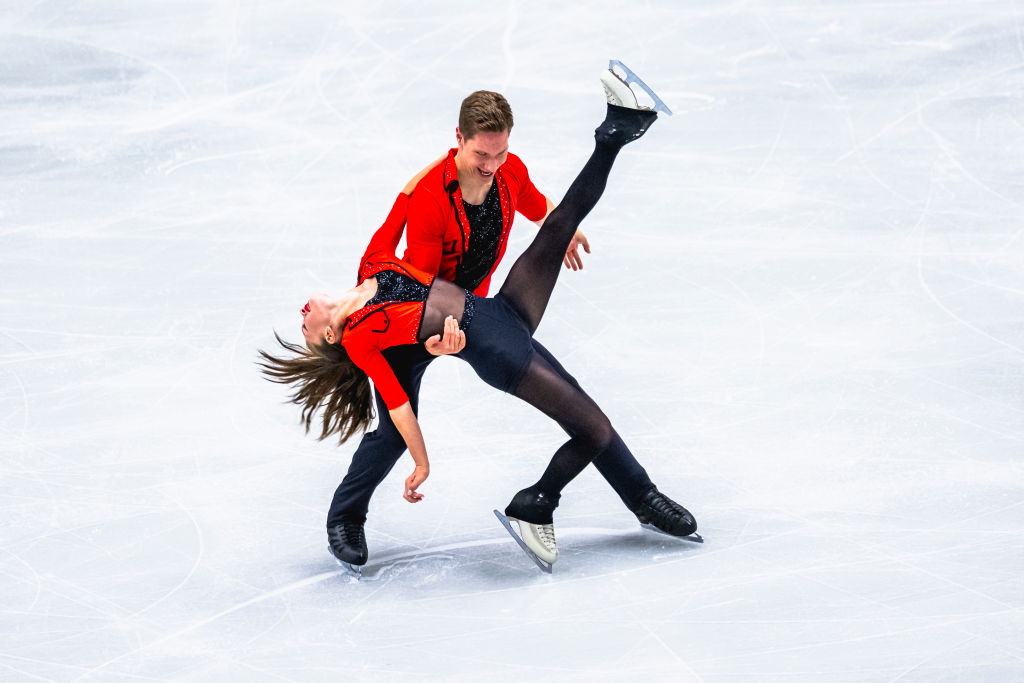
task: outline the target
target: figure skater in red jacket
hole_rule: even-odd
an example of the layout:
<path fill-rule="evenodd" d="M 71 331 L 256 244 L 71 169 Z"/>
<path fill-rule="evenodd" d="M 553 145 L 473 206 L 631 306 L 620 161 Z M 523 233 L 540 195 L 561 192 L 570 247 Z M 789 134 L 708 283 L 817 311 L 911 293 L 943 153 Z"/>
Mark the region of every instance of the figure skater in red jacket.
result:
<path fill-rule="evenodd" d="M 297 385 L 292 400 L 303 408 L 302 416 L 308 430 L 315 412 L 323 410 L 321 438 L 337 432 L 343 440 L 371 422 L 373 402 L 367 376 L 373 380 L 416 465 L 405 483 L 403 497 L 411 503 L 423 499 L 418 489 L 430 474 L 427 452 L 414 409 L 383 354 L 386 349 L 444 337 L 466 342 L 460 355 L 486 383 L 529 402 L 561 425 L 571 437 L 556 452 L 538 482 L 516 494 L 504 511 L 522 546 L 549 568 L 558 556 L 552 516 L 564 487 L 588 464 L 612 446 L 618 435 L 598 405 L 546 354 L 537 353 L 531 339 L 546 308 L 566 252 L 579 225 L 600 198 L 615 159 L 622 146 L 642 136 L 657 117 L 657 112 L 639 106 L 625 82 L 603 78 L 610 99 L 605 119 L 595 132 L 595 150 L 559 205 L 550 213 L 529 248 L 518 258 L 496 297 L 486 298 L 412 266 L 395 255 L 408 212 L 409 194 L 419 178 L 414 179 L 397 198 L 388 219 L 375 234 L 360 263 L 357 286 L 338 296 L 315 295 L 302 307 L 302 330 L 307 347 L 278 340 L 296 357 L 278 358 L 262 351 L 264 372 L 275 381 Z M 633 510 L 642 521 L 674 535 L 696 537 L 696 523 L 690 513 L 650 485 Z M 337 557 L 350 565 L 366 563 L 364 557 Z"/>

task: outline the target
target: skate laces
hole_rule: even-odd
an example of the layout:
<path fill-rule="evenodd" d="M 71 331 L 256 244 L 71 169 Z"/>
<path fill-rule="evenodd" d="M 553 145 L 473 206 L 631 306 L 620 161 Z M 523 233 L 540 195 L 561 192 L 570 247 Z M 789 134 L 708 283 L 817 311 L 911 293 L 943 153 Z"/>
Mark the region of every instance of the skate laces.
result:
<path fill-rule="evenodd" d="M 544 524 L 542 525 L 534 525 L 537 530 L 538 536 L 545 547 L 552 551 L 557 551 L 557 544 L 553 524 Z"/>
<path fill-rule="evenodd" d="M 345 522 L 343 526 L 346 538 L 351 545 L 362 546 L 365 542 L 364 524 L 356 522 Z"/>
<path fill-rule="evenodd" d="M 678 521 L 680 517 L 689 522 L 690 513 L 683 507 L 654 488 L 644 499 L 641 504 L 641 512 L 644 517 L 660 526 Z"/>
<path fill-rule="evenodd" d="M 353 521 L 344 521 L 330 530 L 330 536 L 347 545 L 359 548 L 365 545 L 365 537 L 364 526 L 362 523 Z"/>
<path fill-rule="evenodd" d="M 686 512 L 684 508 L 669 498 L 658 492 L 649 505 L 657 512 L 663 514 L 673 513 L 682 514 Z"/>

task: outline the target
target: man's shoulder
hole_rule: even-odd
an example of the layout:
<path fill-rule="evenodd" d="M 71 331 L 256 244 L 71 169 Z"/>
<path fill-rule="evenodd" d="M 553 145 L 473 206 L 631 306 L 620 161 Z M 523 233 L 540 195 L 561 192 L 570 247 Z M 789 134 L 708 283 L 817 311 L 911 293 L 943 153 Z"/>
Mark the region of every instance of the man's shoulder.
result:
<path fill-rule="evenodd" d="M 518 185 L 526 185 L 529 181 L 529 173 L 527 168 L 523 161 L 515 154 L 509 152 L 505 162 L 501 167 L 501 171 L 507 180 L 511 179 Z"/>
<path fill-rule="evenodd" d="M 503 167 L 516 172 L 526 172 L 526 167 L 522 159 L 513 153 L 509 152 Z"/>

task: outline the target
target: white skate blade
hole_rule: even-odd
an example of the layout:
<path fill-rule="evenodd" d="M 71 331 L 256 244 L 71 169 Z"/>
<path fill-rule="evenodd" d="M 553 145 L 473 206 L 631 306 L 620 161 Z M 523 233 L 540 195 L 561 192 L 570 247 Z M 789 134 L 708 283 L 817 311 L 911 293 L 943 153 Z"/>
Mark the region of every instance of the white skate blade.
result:
<path fill-rule="evenodd" d="M 662 112 L 669 116 L 673 115 L 671 111 L 652 89 L 632 71 L 619 60 L 610 60 L 608 69 L 614 72 L 614 67 L 619 66 L 626 76 L 622 79 L 628 84 L 635 84 L 650 96 L 655 105 L 652 109 L 657 112 Z"/>
<path fill-rule="evenodd" d="M 678 536 L 665 532 L 662 530 L 651 524 L 641 523 L 641 526 L 645 529 L 677 539 L 698 543 L 704 543 L 704 540 L 700 534 L 694 533 L 687 536 Z"/>
<path fill-rule="evenodd" d="M 541 570 L 548 574 L 552 574 L 552 564 L 547 562 L 536 555 L 515 531 L 507 517 L 496 509 L 492 511 L 507 531 L 526 554 L 531 557 Z"/>

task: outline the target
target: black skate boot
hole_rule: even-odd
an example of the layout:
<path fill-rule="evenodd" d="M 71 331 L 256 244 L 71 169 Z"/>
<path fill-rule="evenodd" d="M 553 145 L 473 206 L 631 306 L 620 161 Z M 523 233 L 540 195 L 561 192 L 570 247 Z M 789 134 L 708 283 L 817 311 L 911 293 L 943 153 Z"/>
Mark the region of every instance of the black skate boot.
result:
<path fill-rule="evenodd" d="M 364 531 L 364 520 L 343 520 L 341 524 L 328 528 L 329 550 L 338 561 L 352 571 L 358 573 L 358 568 L 367 562 L 368 552 Z"/>
<path fill-rule="evenodd" d="M 671 116 L 670 111 L 646 83 L 619 61 L 611 60 L 607 71 L 603 72 L 600 79 L 608 102 L 606 119 L 595 131 L 596 141 L 621 146 L 641 137 L 657 118 L 659 111 Z M 633 84 L 646 93 L 655 103 L 654 110 L 640 104 L 632 88 Z"/>
<path fill-rule="evenodd" d="M 598 142 L 622 146 L 641 137 L 659 116 L 652 110 L 630 108 L 608 103 L 606 117 L 602 123 L 595 131 L 595 137 Z"/>
<path fill-rule="evenodd" d="M 535 485 L 517 493 L 505 510 L 506 516 L 534 524 L 553 524 L 553 511 L 557 506 L 561 495 L 549 496 L 543 492 Z"/>
<path fill-rule="evenodd" d="M 657 488 L 653 487 L 644 494 L 637 506 L 632 510 L 644 527 L 656 531 L 672 536 L 703 543 L 701 535 L 696 534 L 697 524 L 692 514 L 680 505 L 660 492 Z"/>

